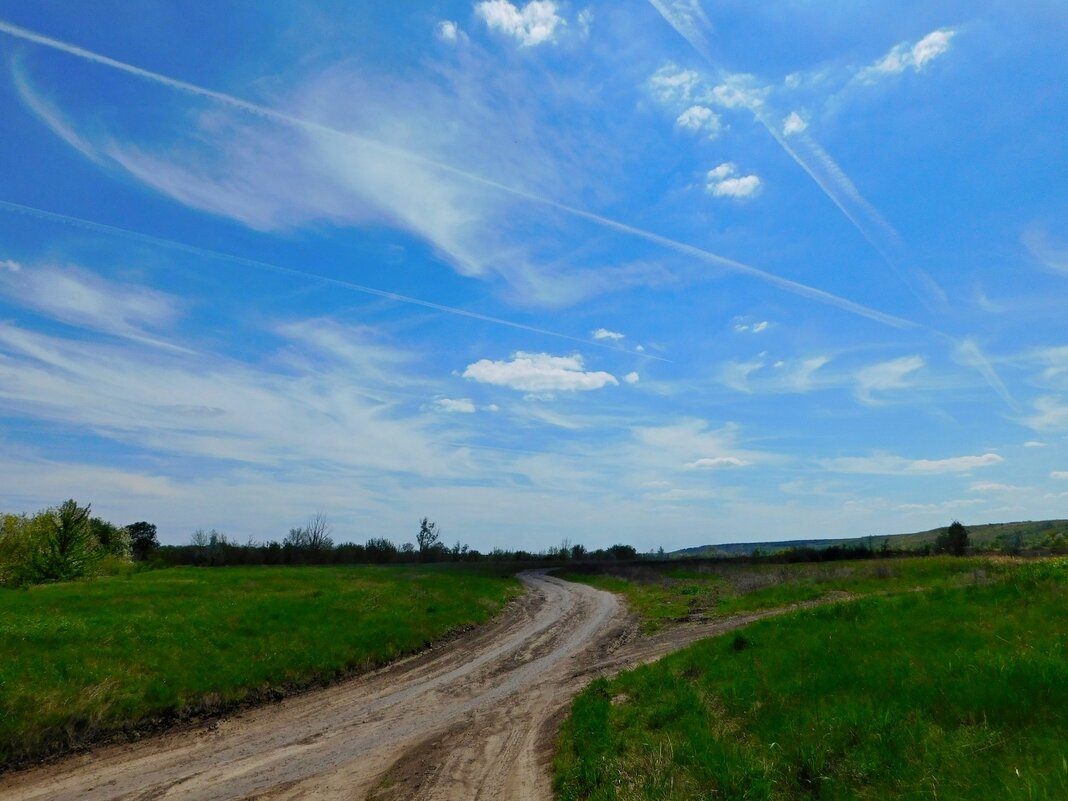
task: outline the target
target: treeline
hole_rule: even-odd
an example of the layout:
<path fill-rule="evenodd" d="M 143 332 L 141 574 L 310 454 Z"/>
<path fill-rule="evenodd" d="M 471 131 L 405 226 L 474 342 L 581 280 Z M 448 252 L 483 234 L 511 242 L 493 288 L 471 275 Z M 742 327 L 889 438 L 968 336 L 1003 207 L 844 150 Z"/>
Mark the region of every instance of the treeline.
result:
<path fill-rule="evenodd" d="M 432 535 L 437 527 L 423 519 L 417 543 L 407 542 L 398 545 L 386 538 L 372 537 L 364 543 L 336 543 L 315 525 L 293 530 L 282 540 L 240 543 L 215 530 L 194 532 L 188 545 L 161 546 L 156 557 L 163 564 L 177 566 L 276 565 L 326 565 L 369 564 L 515 562 L 562 563 L 573 560 L 619 561 L 637 559 L 639 555 L 633 546 L 618 544 L 605 549 L 588 550 L 581 545 L 556 547 L 539 552 L 495 548 L 485 554 L 458 541 L 452 547 L 426 535 L 428 524 Z"/>

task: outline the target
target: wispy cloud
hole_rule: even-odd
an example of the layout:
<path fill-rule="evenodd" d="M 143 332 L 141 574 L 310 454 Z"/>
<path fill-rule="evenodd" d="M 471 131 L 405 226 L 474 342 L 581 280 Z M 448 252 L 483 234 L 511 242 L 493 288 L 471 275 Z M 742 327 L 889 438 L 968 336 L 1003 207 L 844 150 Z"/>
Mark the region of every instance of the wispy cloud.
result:
<path fill-rule="evenodd" d="M 713 457 L 703 457 L 686 464 L 687 469 L 710 469 L 742 467 L 751 464 L 747 461 L 733 456 L 715 456 Z"/>
<path fill-rule="evenodd" d="M 876 62 L 858 72 L 856 79 L 862 83 L 873 83 L 881 78 L 910 70 L 920 73 L 931 61 L 949 51 L 952 40 L 957 32 L 950 28 L 943 28 L 930 33 L 915 43 L 903 42 L 898 44 Z"/>
<path fill-rule="evenodd" d="M 434 404 L 440 410 L 451 413 L 459 413 L 470 414 L 476 412 L 476 407 L 473 401 L 468 398 L 455 399 L 444 397 L 435 399 Z"/>
<path fill-rule="evenodd" d="M 530 191 L 493 180 L 425 154 L 426 142 L 421 143 L 422 152 L 277 110 L 136 67 L 0 21 L 1 32 L 107 66 L 174 89 L 211 100 L 254 116 L 285 124 L 311 135 L 316 143 L 333 153 L 341 163 L 324 172 L 350 175 L 354 164 L 362 171 L 348 180 L 364 200 L 378 198 L 378 213 L 404 222 L 452 257 L 461 271 L 471 274 L 507 263 L 513 281 L 527 290 L 528 296 L 548 302 L 571 302 L 583 296 L 582 284 L 595 277 L 575 270 L 554 274 L 550 285 L 532 263 L 518 258 L 513 246 L 504 262 L 492 258 L 501 248 L 498 243 L 472 261 L 481 248 L 464 247 L 463 222 L 475 218 L 483 224 L 466 229 L 481 236 L 498 228 L 485 225 L 485 213 L 456 216 L 470 201 L 459 202 L 456 183 L 428 191 L 444 175 L 532 203 L 546 206 L 617 232 L 627 234 L 735 272 L 747 275 L 786 291 L 895 327 L 914 327 L 914 323 L 821 290 L 617 220 L 561 203 Z M 237 186 L 246 185 L 248 192 L 259 197 L 279 196 L 283 186 L 291 199 L 321 204 L 322 190 L 295 192 L 289 175 L 278 178 L 278 190 L 258 191 L 257 176 L 274 176 L 273 170 L 261 170 L 245 177 L 206 178 L 209 193 L 233 206 L 226 196 Z M 182 174 L 176 164 L 154 173 L 144 165 L 139 171 L 146 182 L 158 182 L 169 173 L 178 175 L 172 190 L 177 194 L 188 193 L 193 174 Z M 405 129 L 393 125 L 393 116 L 370 102 L 361 107 L 360 114 L 372 114 L 389 130 L 382 132 L 385 140 L 396 141 L 396 133 Z M 328 83 L 348 97 L 359 76 L 334 74 Z M 366 206 L 348 197 L 340 208 L 348 218 L 366 211 Z M 396 102 L 396 87 L 368 86 L 368 97 L 382 96 Z M 478 75 L 465 74 L 464 87 L 473 92 L 487 92 Z M 556 176 L 578 173 L 562 163 L 553 169 L 538 170 L 538 174 Z M 419 132 L 432 136 L 442 128 L 433 113 Z M 330 218 L 337 199 L 329 186 L 325 194 L 329 204 L 316 214 Z M 312 105 L 327 113 L 341 105 L 331 100 L 320 96 Z M 488 93 L 483 109 L 499 115 L 507 112 Z M 501 221 L 523 217 L 495 202 Z M 428 114 L 427 97 L 422 93 L 413 107 Z M 239 220 L 248 215 L 248 208 L 241 204 L 231 213 Z M 286 164 L 295 163 L 286 140 L 278 145 L 287 153 Z M 484 141 L 463 151 L 484 154 Z M 459 220 L 461 228 L 442 227 L 442 220 Z M 449 95 L 445 99 L 450 119 L 456 107 Z M 231 171 L 234 166 L 225 156 L 217 161 Z M 481 131 L 494 125 L 473 124 L 469 130 Z M 137 150 L 125 159 L 128 165 L 136 164 Z M 524 153 L 521 158 L 529 175 L 529 153 Z M 308 214 L 305 205 L 296 209 L 297 215 Z M 530 141 L 536 151 L 540 146 L 536 136 Z M 595 284 L 604 285 L 603 277 L 596 276 Z M 412 180 L 398 180 L 397 175 L 410 176 Z"/>
<path fill-rule="evenodd" d="M 601 327 L 603 328 L 598 328 L 591 332 L 591 336 L 596 340 L 606 340 L 616 342 L 623 340 L 626 336 L 619 332 L 614 331 Z"/>
<path fill-rule="evenodd" d="M 906 389 L 911 386 L 910 376 L 925 367 L 926 362 L 921 356 L 909 356 L 871 365 L 860 370 L 856 378 L 856 394 L 859 400 L 868 404 L 880 402 L 876 394 Z"/>
<path fill-rule="evenodd" d="M 824 460 L 819 463 L 825 468 L 833 472 L 887 475 L 917 475 L 951 473 L 966 473 L 976 469 L 998 465 L 1004 461 L 1000 455 L 993 453 L 933 459 L 907 459 L 899 456 L 882 454 L 864 457 L 844 457 Z"/>
<path fill-rule="evenodd" d="M 1025 425 L 1036 430 L 1059 430 L 1068 429 L 1068 404 L 1059 397 L 1050 395 L 1043 395 L 1034 400 L 1033 405 L 1035 413 L 1022 419 L 1021 422 Z"/>
<path fill-rule="evenodd" d="M 1021 240 L 1032 256 L 1042 264 L 1047 270 L 1064 275 L 1068 275 L 1068 244 L 1057 240 L 1049 234 L 1047 230 L 1037 224 L 1033 224 L 1025 229 L 1021 235 Z"/>
<path fill-rule="evenodd" d="M 77 266 L 42 265 L 0 273 L 0 291 L 24 307 L 72 325 L 169 348 L 179 348 L 173 344 L 165 342 L 149 332 L 167 329 L 178 317 L 180 304 L 177 298 L 145 287 L 114 282 Z"/>
<path fill-rule="evenodd" d="M 525 392 L 540 393 L 560 391 L 582 391 L 597 390 L 609 385 L 618 385 L 618 381 L 612 374 L 602 371 L 585 371 L 583 358 L 579 355 L 555 356 L 549 354 L 517 352 L 508 360 L 495 361 L 483 359 L 467 366 L 463 373 L 463 377 L 477 382 L 507 387 Z"/>

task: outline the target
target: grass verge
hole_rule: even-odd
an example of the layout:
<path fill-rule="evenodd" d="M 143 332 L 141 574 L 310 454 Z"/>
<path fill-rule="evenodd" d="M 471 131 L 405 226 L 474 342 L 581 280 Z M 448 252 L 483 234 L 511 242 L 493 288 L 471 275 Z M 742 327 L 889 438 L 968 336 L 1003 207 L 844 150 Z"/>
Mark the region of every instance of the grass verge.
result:
<path fill-rule="evenodd" d="M 424 647 L 452 631 L 485 622 L 521 591 L 517 580 L 487 571 L 433 567 L 287 567 L 283 568 L 173 569 L 0 592 L 0 768 L 62 751 L 119 730 L 217 712 L 375 667 Z"/>
<path fill-rule="evenodd" d="M 591 684 L 577 699 L 560 735 L 555 766 L 556 796 L 563 801 L 722 798 L 792 801 L 796 799 L 1068 799 L 1068 559 L 1004 567 L 987 581 L 833 604 L 755 623 L 741 632 L 705 640 L 655 663 Z"/>
<path fill-rule="evenodd" d="M 680 567 L 674 564 L 629 566 L 624 563 L 605 566 L 600 573 L 562 573 L 562 577 L 621 594 L 638 614 L 647 633 L 674 622 L 696 619 L 704 619 L 834 597 L 838 594 L 860 595 L 909 591 L 916 588 L 946 587 L 985 582 L 1015 568 L 1014 561 L 1002 558 L 915 557 L 911 558 L 776 565 L 712 563 Z"/>

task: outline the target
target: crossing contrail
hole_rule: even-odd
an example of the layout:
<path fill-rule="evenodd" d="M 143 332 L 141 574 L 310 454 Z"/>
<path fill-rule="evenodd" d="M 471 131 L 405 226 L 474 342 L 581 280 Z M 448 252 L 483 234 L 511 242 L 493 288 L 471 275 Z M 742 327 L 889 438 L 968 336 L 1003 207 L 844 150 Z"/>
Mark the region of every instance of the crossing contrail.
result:
<path fill-rule="evenodd" d="M 0 32 L 92 62 L 99 64 L 193 95 L 206 98 L 259 117 L 317 133 L 340 137 L 393 156 L 409 160 L 528 201 L 551 208 L 615 231 L 648 241 L 729 271 L 755 278 L 783 290 L 883 324 L 898 328 L 916 328 L 917 324 L 909 320 L 883 312 L 823 290 L 790 280 L 758 268 L 638 227 L 531 193 L 394 146 L 354 133 L 305 119 L 239 98 L 135 66 L 0 20 Z"/>

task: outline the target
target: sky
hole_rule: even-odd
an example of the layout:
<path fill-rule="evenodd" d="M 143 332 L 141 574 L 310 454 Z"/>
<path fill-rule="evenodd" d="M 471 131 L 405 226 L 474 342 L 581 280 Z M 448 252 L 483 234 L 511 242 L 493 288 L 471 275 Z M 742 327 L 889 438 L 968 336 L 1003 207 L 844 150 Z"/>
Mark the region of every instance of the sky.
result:
<path fill-rule="evenodd" d="M 73 497 L 112 522 L 155 521 L 163 542 L 182 543 L 199 527 L 242 541 L 279 539 L 320 511 L 331 521 L 335 541 L 413 540 L 423 515 L 437 522 L 447 540 L 482 550 L 629 543 L 645 551 L 733 541 L 883 535 L 934 527 L 1068 516 L 1068 7 L 1059 0 L 745 3 L 739 0 L 393 2 L 71 2 L 0 0 L 0 511 L 31 512 Z"/>

